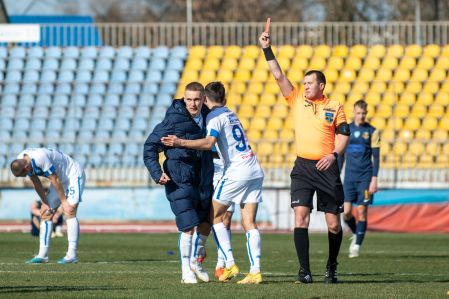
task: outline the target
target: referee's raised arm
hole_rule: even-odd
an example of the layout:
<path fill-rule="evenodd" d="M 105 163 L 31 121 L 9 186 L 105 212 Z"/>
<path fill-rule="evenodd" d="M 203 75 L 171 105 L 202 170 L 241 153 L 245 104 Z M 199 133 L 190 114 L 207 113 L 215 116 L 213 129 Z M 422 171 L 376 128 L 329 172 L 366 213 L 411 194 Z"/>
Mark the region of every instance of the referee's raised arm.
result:
<path fill-rule="evenodd" d="M 291 83 L 283 73 L 281 68 L 277 61 L 271 48 L 271 45 L 269 32 L 263 32 L 259 38 L 259 42 L 261 46 L 268 64 L 270 70 L 279 86 L 284 97 L 289 96 L 293 89 L 293 85 Z"/>

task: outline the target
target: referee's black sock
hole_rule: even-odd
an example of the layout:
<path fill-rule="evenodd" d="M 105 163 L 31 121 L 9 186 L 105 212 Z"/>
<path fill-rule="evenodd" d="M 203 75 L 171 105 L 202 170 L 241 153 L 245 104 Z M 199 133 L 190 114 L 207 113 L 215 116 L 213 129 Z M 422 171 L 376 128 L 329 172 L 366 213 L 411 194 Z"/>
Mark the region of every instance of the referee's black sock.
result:
<path fill-rule="evenodd" d="M 335 234 L 329 231 L 328 232 L 329 252 L 329 258 L 328 262 L 331 264 L 336 263 L 342 241 L 343 233 L 342 228 L 339 233 Z"/>
<path fill-rule="evenodd" d="M 300 265 L 306 272 L 310 273 L 309 256 L 309 243 L 308 228 L 295 228 L 294 231 L 294 240 L 297 254 Z"/>
<path fill-rule="evenodd" d="M 353 234 L 356 234 L 356 224 L 355 217 L 351 215 L 351 218 L 348 220 L 345 219 L 345 221 L 348 226 L 351 230 Z"/>

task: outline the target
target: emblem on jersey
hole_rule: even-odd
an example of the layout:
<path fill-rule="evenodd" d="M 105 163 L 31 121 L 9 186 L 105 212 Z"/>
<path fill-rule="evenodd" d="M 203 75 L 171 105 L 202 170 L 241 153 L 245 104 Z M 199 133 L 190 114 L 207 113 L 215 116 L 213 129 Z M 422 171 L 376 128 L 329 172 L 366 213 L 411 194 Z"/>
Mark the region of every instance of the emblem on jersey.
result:
<path fill-rule="evenodd" d="M 329 112 L 325 112 L 325 119 L 330 125 L 333 122 L 334 118 L 334 113 Z"/>
<path fill-rule="evenodd" d="M 360 137 L 360 131 L 355 131 L 354 134 L 355 139 L 356 138 Z"/>
<path fill-rule="evenodd" d="M 367 139 L 369 139 L 369 133 L 368 132 L 364 132 L 362 135 L 362 138 Z"/>

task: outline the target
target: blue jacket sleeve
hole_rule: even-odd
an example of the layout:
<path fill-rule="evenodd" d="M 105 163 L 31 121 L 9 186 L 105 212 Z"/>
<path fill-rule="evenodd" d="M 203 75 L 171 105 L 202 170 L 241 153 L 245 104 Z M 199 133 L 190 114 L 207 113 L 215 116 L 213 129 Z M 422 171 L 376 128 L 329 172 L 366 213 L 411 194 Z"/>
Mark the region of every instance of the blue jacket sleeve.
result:
<path fill-rule="evenodd" d="M 373 176 L 377 177 L 378 176 L 380 161 L 380 148 L 374 148 L 372 149 L 373 163 Z"/>
<path fill-rule="evenodd" d="M 147 168 L 148 169 L 153 180 L 158 183 L 163 172 L 163 171 L 159 162 L 159 153 L 164 151 L 164 146 L 160 140 L 163 136 L 167 136 L 171 132 L 173 132 L 173 125 L 169 121 L 165 120 L 156 126 L 153 131 L 148 137 L 144 145 L 143 153 L 143 157 L 144 163 Z"/>

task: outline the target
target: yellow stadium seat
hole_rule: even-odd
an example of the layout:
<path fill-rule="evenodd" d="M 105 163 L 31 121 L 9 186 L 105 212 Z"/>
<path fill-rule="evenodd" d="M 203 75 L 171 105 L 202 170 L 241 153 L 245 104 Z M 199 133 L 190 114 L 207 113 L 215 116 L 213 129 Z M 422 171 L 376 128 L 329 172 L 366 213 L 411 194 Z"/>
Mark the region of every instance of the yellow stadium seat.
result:
<path fill-rule="evenodd" d="M 258 58 L 262 51 L 258 46 L 254 45 L 249 45 L 244 47 L 242 55 L 242 58 L 251 58 L 255 59 Z"/>
<path fill-rule="evenodd" d="M 185 68 L 188 69 L 193 70 L 197 70 L 197 71 L 202 69 L 203 65 L 202 60 L 197 58 L 189 58 L 186 63 L 186 64 Z"/>
<path fill-rule="evenodd" d="M 391 107 L 395 105 L 398 101 L 398 95 L 395 93 L 390 92 L 386 92 L 382 94 L 382 98 L 381 105 L 391 106 Z"/>
<path fill-rule="evenodd" d="M 376 110 L 375 115 L 381 117 L 386 118 L 390 118 L 392 115 L 392 110 L 391 106 L 383 105 L 379 105 Z"/>
<path fill-rule="evenodd" d="M 234 81 L 231 82 L 230 91 L 232 93 L 242 94 L 246 93 L 246 84 L 243 82 L 238 82 L 234 80 Z M 220 75 L 219 73 L 218 78 Z"/>
<path fill-rule="evenodd" d="M 315 47 L 315 52 L 314 50 L 315 56 L 324 58 L 328 58 L 330 56 L 331 52 L 331 50 L 329 46 L 327 45 L 319 45 Z"/>
<path fill-rule="evenodd" d="M 226 57 L 235 58 L 240 58 L 242 50 L 243 49 L 239 46 L 233 45 L 229 46 L 227 46 L 225 50 L 224 56 Z"/>
<path fill-rule="evenodd" d="M 439 86 L 438 82 L 426 81 L 428 82 L 424 83 L 423 90 L 422 88 L 423 92 L 424 92 L 432 94 L 432 95 L 437 93 L 440 89 L 439 90 Z"/>
<path fill-rule="evenodd" d="M 439 123 L 438 128 L 444 130 L 449 131 L 449 122 L 447 117 L 444 117 L 440 119 Z M 448 116 L 448 113 L 446 113 L 446 116 Z"/>
<path fill-rule="evenodd" d="M 250 141 L 255 140 L 261 140 L 262 135 L 260 130 L 255 130 L 249 129 L 247 133 L 247 136 Z"/>
<path fill-rule="evenodd" d="M 217 80 L 223 82 L 228 83 L 232 81 L 233 79 L 233 72 L 230 70 L 222 70 L 224 69 L 217 71 Z"/>
<path fill-rule="evenodd" d="M 291 64 L 290 59 L 281 57 L 278 57 L 277 60 L 282 70 L 286 70 L 289 69 Z"/>
<path fill-rule="evenodd" d="M 425 169 L 432 168 L 432 167 L 434 164 L 434 158 L 432 155 L 424 154 L 419 157 L 419 161 L 417 165 L 417 167 L 421 169 Z"/>
<path fill-rule="evenodd" d="M 269 71 L 269 68 L 265 58 L 260 57 L 257 59 L 256 68 L 257 69 L 259 69 Z"/>
<path fill-rule="evenodd" d="M 410 118 L 405 119 L 404 125 L 404 129 L 407 130 L 415 131 L 420 128 L 421 125 L 420 122 L 419 118 L 415 116 L 408 117 Z"/>
<path fill-rule="evenodd" d="M 365 98 L 365 100 L 369 106 L 374 107 L 378 105 L 381 101 L 381 97 L 380 93 L 370 92 L 368 92 Z"/>
<path fill-rule="evenodd" d="M 257 157 L 265 157 L 269 156 L 273 154 L 274 147 L 272 142 L 259 142 L 257 145 L 257 149 L 256 151 Z"/>
<path fill-rule="evenodd" d="M 284 123 L 283 131 L 284 130 L 289 130 L 293 131 L 294 129 L 294 123 L 292 119 L 291 118 L 287 118 Z"/>
<path fill-rule="evenodd" d="M 278 118 L 286 118 L 288 115 L 288 107 L 285 103 L 285 105 L 279 105 L 279 104 L 274 106 L 272 112 L 272 116 Z"/>
<path fill-rule="evenodd" d="M 396 134 L 394 129 L 387 129 L 387 128 L 383 130 L 381 134 L 382 140 L 383 141 L 392 141 L 396 139 Z"/>
<path fill-rule="evenodd" d="M 434 142 L 431 142 L 426 144 L 426 149 L 425 149 L 427 154 L 434 156 L 439 155 L 441 151 L 441 147 L 438 143 Z"/>
<path fill-rule="evenodd" d="M 267 82 L 265 86 L 265 93 L 272 94 L 278 94 L 280 93 L 280 89 L 277 83 L 278 82 Z M 290 80 L 290 77 L 289 78 Z"/>
<path fill-rule="evenodd" d="M 189 51 L 189 59 L 194 58 L 198 58 L 202 59 L 206 55 L 207 49 L 206 51 L 206 47 L 198 45 L 196 46 L 192 46 Z"/>
<path fill-rule="evenodd" d="M 224 47 L 222 46 L 211 46 L 207 48 L 207 57 L 210 58 L 216 58 L 220 59 L 223 57 L 224 53 Z"/>
<path fill-rule="evenodd" d="M 442 82 L 440 90 L 440 92 L 447 93 L 445 94 L 449 93 L 449 80 L 445 80 L 447 81 Z"/>
<path fill-rule="evenodd" d="M 325 88 L 325 93 L 329 93 L 333 92 L 334 88 L 334 84 L 331 82 L 327 82 Z"/>
<path fill-rule="evenodd" d="M 395 57 L 390 57 L 388 56 L 384 58 L 381 65 L 381 69 L 382 68 L 390 70 L 393 70 L 397 68 L 398 66 L 398 59 Z"/>
<path fill-rule="evenodd" d="M 263 83 L 254 80 L 249 83 L 247 91 L 248 93 L 261 94 L 263 92 L 264 88 L 264 87 Z"/>
<path fill-rule="evenodd" d="M 287 78 L 293 83 L 291 84 L 297 84 L 301 82 L 303 80 L 304 76 L 304 72 L 301 70 L 293 68 L 290 68 L 286 74 Z M 279 92 L 279 86 L 277 89 L 278 89 Z M 277 86 L 277 83 L 276 84 Z"/>
<path fill-rule="evenodd" d="M 439 56 L 436 62 L 435 67 L 436 68 L 440 69 L 445 70 L 449 69 L 449 56 Z"/>
<path fill-rule="evenodd" d="M 440 46 L 435 44 L 430 44 L 426 46 L 425 46 L 423 55 L 426 56 L 434 58 L 439 56 L 440 54 Z"/>
<path fill-rule="evenodd" d="M 232 57 L 225 57 L 222 62 L 221 67 L 222 70 L 229 70 L 234 71 L 237 69 L 238 65 L 237 59 Z"/>
<path fill-rule="evenodd" d="M 414 134 L 413 131 L 406 128 L 398 132 L 399 133 L 398 140 L 404 141 L 408 141 L 407 142 L 414 138 Z"/>
<path fill-rule="evenodd" d="M 198 72 L 197 70 L 191 69 L 186 68 L 183 72 L 181 79 L 182 82 L 187 82 L 198 81 Z"/>
<path fill-rule="evenodd" d="M 325 73 L 327 83 L 331 83 L 336 82 L 339 78 L 338 71 L 335 69 L 327 69 L 323 70 L 324 75 Z M 327 86 L 326 87 L 327 89 Z"/>
<path fill-rule="evenodd" d="M 238 111 L 238 115 L 243 118 L 252 118 L 254 115 L 254 109 L 252 105 L 243 105 L 243 104 L 239 107 Z"/>
<path fill-rule="evenodd" d="M 294 140 L 294 134 L 293 130 L 281 130 L 279 136 L 279 138 L 283 141 L 289 141 L 289 142 Z"/>
<path fill-rule="evenodd" d="M 365 45 L 355 45 L 353 46 L 352 46 L 350 51 L 350 55 L 355 57 L 364 58 L 367 54 L 367 49 Z"/>
<path fill-rule="evenodd" d="M 423 105 L 418 103 L 413 106 L 411 110 L 411 114 L 410 115 L 414 117 L 420 118 L 424 118 L 427 114 L 427 110 L 426 106 Z"/>
<path fill-rule="evenodd" d="M 418 129 L 415 134 L 415 138 L 416 140 L 427 141 L 431 139 L 431 132 L 429 130 L 425 129 Z"/>
<path fill-rule="evenodd" d="M 244 70 L 240 69 L 236 71 L 234 78 L 235 81 L 246 82 L 250 80 L 251 78 L 251 72 L 247 70 Z"/>
<path fill-rule="evenodd" d="M 206 58 L 202 67 L 202 69 L 207 70 L 211 70 L 215 71 L 219 69 L 220 67 L 220 62 L 218 58 L 213 57 L 210 57 Z"/>
<path fill-rule="evenodd" d="M 417 58 L 415 57 L 420 57 L 423 51 L 422 47 L 420 45 L 414 44 L 412 45 L 410 45 L 406 46 L 405 51 L 405 56 L 412 57 Z"/>
<path fill-rule="evenodd" d="M 415 94 L 419 93 L 422 89 L 422 87 L 421 83 L 414 81 L 409 81 L 406 86 L 405 92 L 413 93 Z"/>
<path fill-rule="evenodd" d="M 372 118 L 371 117 L 370 124 L 373 126 L 377 129 L 379 130 L 383 130 L 386 126 L 386 122 L 384 118 L 376 116 Z"/>
<path fill-rule="evenodd" d="M 334 57 L 347 57 L 349 53 L 349 50 L 347 46 L 345 45 L 338 45 L 333 48 L 333 53 L 332 53 Z"/>
<path fill-rule="evenodd" d="M 365 82 L 356 81 L 353 86 L 351 90 L 355 93 L 359 93 L 364 94 L 368 92 L 369 88 L 369 84 Z"/>
<path fill-rule="evenodd" d="M 314 56 L 310 61 L 309 67 L 307 67 L 311 70 L 323 70 L 326 66 L 326 62 L 325 58 L 316 56 Z"/>
<path fill-rule="evenodd" d="M 242 101 L 242 105 L 255 106 L 259 105 L 259 97 L 257 94 L 253 93 L 245 93 L 243 96 Z"/>
<path fill-rule="evenodd" d="M 419 104 L 427 106 L 431 105 L 433 103 L 434 99 L 433 95 L 429 93 L 425 92 L 422 92 L 418 95 L 417 100 L 417 104 Z"/>
<path fill-rule="evenodd" d="M 240 105 L 242 101 L 242 96 L 239 94 L 228 92 L 226 98 L 226 105 L 232 105 L 237 106 L 235 105 Z"/>
<path fill-rule="evenodd" d="M 387 56 L 389 56 L 393 57 L 398 58 L 402 56 L 404 51 L 403 46 L 398 44 L 393 45 L 389 46 L 387 52 Z"/>
<path fill-rule="evenodd" d="M 394 112 L 395 117 L 399 117 L 399 118 L 403 119 L 409 116 L 410 110 L 408 105 L 400 104 L 396 105 Z"/>
<path fill-rule="evenodd" d="M 435 104 L 439 104 L 444 106 L 448 106 L 449 104 L 449 93 L 441 92 L 440 92 L 436 95 L 435 100 Z"/>
<path fill-rule="evenodd" d="M 445 145 L 444 143 L 441 149 L 441 154 L 444 155 L 449 155 L 449 143 L 445 143 Z"/>
<path fill-rule="evenodd" d="M 375 79 L 374 79 L 375 81 L 384 82 L 390 81 L 392 78 L 392 73 L 391 69 L 384 68 L 380 68 L 377 72 Z"/>
<path fill-rule="evenodd" d="M 402 119 L 398 118 L 394 118 L 390 119 L 387 119 L 386 129 L 398 130 L 402 130 L 402 129 L 404 126 L 404 121 Z"/>
<path fill-rule="evenodd" d="M 366 68 L 362 68 L 359 72 L 357 79 L 358 81 L 365 82 L 370 82 L 374 80 L 374 71 L 371 69 Z"/>
<path fill-rule="evenodd" d="M 313 54 L 313 47 L 309 45 L 301 45 L 300 47 L 299 45 L 296 51 L 296 57 L 310 58 Z"/>
<path fill-rule="evenodd" d="M 269 75 L 267 71 L 263 70 L 255 70 L 252 74 L 252 80 L 258 82 L 266 82 L 271 74 Z"/>
<path fill-rule="evenodd" d="M 344 61 L 343 58 L 337 56 L 333 56 L 331 57 L 330 57 L 327 63 L 327 68 L 330 69 L 340 70 L 343 66 L 344 65 Z"/>
<path fill-rule="evenodd" d="M 246 131 L 249 127 L 249 122 L 248 117 L 243 117 L 239 115 L 239 119 L 241 124 L 242 124 L 243 129 Z"/>
<path fill-rule="evenodd" d="M 370 47 L 369 55 L 372 56 L 377 57 L 381 57 L 385 56 L 386 52 L 386 49 L 384 45 L 380 45 L 374 45 Z"/>
<path fill-rule="evenodd" d="M 340 71 L 340 76 L 339 80 L 342 82 L 351 82 L 355 80 L 356 78 L 356 72 L 352 69 L 344 69 Z"/>
<path fill-rule="evenodd" d="M 199 81 L 204 84 L 205 82 L 206 84 L 208 83 L 215 80 L 216 78 L 216 72 L 213 70 L 206 69 L 200 72 Z"/>
<path fill-rule="evenodd" d="M 347 99 L 345 105 L 349 105 L 351 107 L 359 100 L 363 99 L 363 95 L 359 93 L 355 93 L 352 89 L 352 91 L 347 97 Z M 368 117 L 372 116 L 371 115 L 371 110 L 368 110 Z"/>
<path fill-rule="evenodd" d="M 419 142 L 414 142 L 409 145 L 409 152 L 414 155 L 416 156 L 420 156 L 420 155 L 424 154 L 425 150 L 425 145 Z"/>
<path fill-rule="evenodd" d="M 448 56 L 449 58 L 449 46 L 447 43 L 441 50 L 441 56 Z"/>
<path fill-rule="evenodd" d="M 295 55 L 295 49 L 293 46 L 289 45 L 284 45 L 279 48 L 278 54 L 279 58 L 283 58 L 292 59 Z"/>
<path fill-rule="evenodd" d="M 342 104 L 346 103 L 345 102 L 345 95 L 341 93 L 335 92 L 334 92 L 330 94 L 329 98 L 333 100 L 335 100 Z"/>
<path fill-rule="evenodd" d="M 435 167 L 439 169 L 447 169 L 449 165 L 449 159 L 447 155 L 441 155 L 436 157 L 436 163 Z"/>
<path fill-rule="evenodd" d="M 363 66 L 368 69 L 378 69 L 380 66 L 380 59 L 378 57 L 374 56 L 368 56 L 365 60 Z"/>
<path fill-rule="evenodd" d="M 255 60 L 252 58 L 247 57 L 245 58 L 241 58 L 240 61 L 239 65 L 239 69 L 249 70 L 253 70 L 254 69 L 256 64 L 255 65 Z"/>
<path fill-rule="evenodd" d="M 429 110 L 427 116 L 430 117 L 439 118 L 443 117 L 444 113 L 444 108 L 443 106 L 439 104 L 434 103 L 429 106 Z"/>
<path fill-rule="evenodd" d="M 426 70 L 429 70 L 433 68 L 434 66 L 434 60 L 432 57 L 428 57 L 424 56 L 420 58 L 418 62 L 417 67 L 418 68 Z"/>
<path fill-rule="evenodd" d="M 403 57 L 400 62 L 399 65 L 399 69 L 411 70 L 415 68 L 416 66 L 416 59 L 412 57 Z"/>
<path fill-rule="evenodd" d="M 402 104 L 410 106 L 415 104 L 416 100 L 416 95 L 413 93 L 405 92 L 401 94 L 400 93 L 399 99 L 399 103 Z"/>
<path fill-rule="evenodd" d="M 393 145 L 393 150 L 396 155 L 401 156 L 405 155 L 407 151 L 407 143 L 403 142 L 398 142 Z"/>
<path fill-rule="evenodd" d="M 264 140 L 274 141 L 278 141 L 279 137 L 278 131 L 276 130 L 272 130 L 268 129 L 264 131 L 262 135 Z"/>
<path fill-rule="evenodd" d="M 276 102 L 276 96 L 274 94 L 270 93 L 263 92 L 260 96 L 260 100 L 259 104 L 262 105 L 266 105 L 273 106 Z"/>
<path fill-rule="evenodd" d="M 412 75 L 410 79 L 412 81 L 422 82 L 426 80 L 427 80 L 428 76 L 428 72 L 424 69 L 417 68 L 413 70 Z"/>
<path fill-rule="evenodd" d="M 374 82 L 371 84 L 370 91 L 378 93 L 382 93 L 386 91 L 386 83 L 384 82 Z"/>
<path fill-rule="evenodd" d="M 251 120 L 249 130 L 257 130 L 261 131 L 265 130 L 266 126 L 266 118 L 264 117 L 254 117 L 254 115 L 253 115 Z"/>
<path fill-rule="evenodd" d="M 301 57 L 296 56 L 293 60 L 292 63 L 291 68 L 294 69 L 302 70 L 306 70 L 308 66 L 308 60 L 307 58 Z M 266 65 L 266 60 L 265 63 Z"/>
<path fill-rule="evenodd" d="M 283 122 L 282 118 L 272 117 L 268 118 L 267 129 L 274 130 L 281 130 L 283 127 Z"/>
<path fill-rule="evenodd" d="M 431 131 L 436 129 L 438 125 L 438 122 L 436 118 L 431 117 L 427 117 L 423 119 L 422 126 L 423 128 L 428 130 Z"/>
<path fill-rule="evenodd" d="M 346 59 L 344 67 L 346 69 L 354 70 L 358 70 L 361 68 L 362 64 L 361 59 L 357 57 L 350 56 Z"/>
<path fill-rule="evenodd" d="M 430 76 L 428 80 L 434 82 L 440 82 L 445 80 L 446 78 L 446 71 L 442 69 L 440 69 L 434 68 L 434 69 L 430 71 Z"/>
<path fill-rule="evenodd" d="M 405 84 L 402 82 L 392 80 L 392 81 L 389 82 L 387 87 L 387 91 L 390 92 L 398 94 L 401 94 L 405 89 Z"/>
<path fill-rule="evenodd" d="M 395 72 L 394 76 L 393 76 L 392 80 L 398 82 L 405 82 L 409 80 L 410 78 L 410 71 L 406 69 L 400 68 L 398 68 Z"/>
<path fill-rule="evenodd" d="M 439 142 L 447 142 L 448 136 L 448 131 L 443 129 L 437 129 L 433 131 L 433 133 L 432 137 L 434 141 Z"/>

